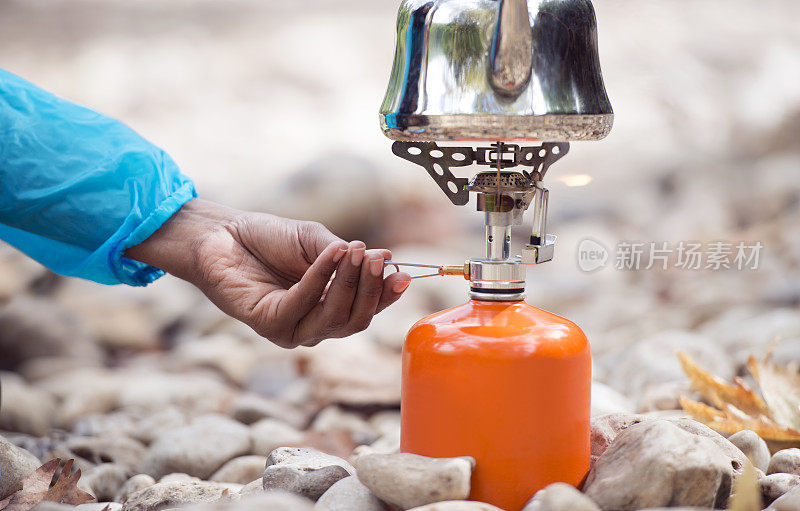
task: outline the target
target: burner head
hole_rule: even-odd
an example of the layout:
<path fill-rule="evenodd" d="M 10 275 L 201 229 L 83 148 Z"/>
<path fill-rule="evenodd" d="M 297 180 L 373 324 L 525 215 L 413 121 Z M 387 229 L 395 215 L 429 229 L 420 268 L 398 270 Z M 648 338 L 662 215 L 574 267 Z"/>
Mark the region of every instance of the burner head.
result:
<path fill-rule="evenodd" d="M 404 141 L 493 140 L 537 140 L 560 141 L 601 139 L 607 135 L 613 123 L 613 112 L 604 87 L 598 56 L 595 14 L 590 0 L 408 0 L 404 0 L 398 12 L 396 53 L 388 87 L 380 112 L 381 128 L 390 139 Z"/>

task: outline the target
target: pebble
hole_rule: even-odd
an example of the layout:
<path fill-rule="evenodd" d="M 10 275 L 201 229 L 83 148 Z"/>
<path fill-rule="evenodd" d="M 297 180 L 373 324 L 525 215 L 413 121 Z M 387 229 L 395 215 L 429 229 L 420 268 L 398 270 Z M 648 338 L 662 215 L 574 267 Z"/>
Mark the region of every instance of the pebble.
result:
<path fill-rule="evenodd" d="M 227 401 L 232 397 L 233 391 L 221 378 L 209 373 L 172 374 L 136 369 L 124 374 L 125 378 L 136 382 L 136 385 L 123 385 L 119 393 L 119 406 L 152 411 L 157 411 L 173 406 L 191 416 L 218 412 L 224 408 Z"/>
<path fill-rule="evenodd" d="M 190 425 L 167 431 L 157 438 L 150 447 L 142 463 L 140 471 L 157 478 L 172 472 L 183 472 L 206 480 L 227 461 L 251 451 L 250 428 L 224 416 L 214 415 L 204 415 L 193 420 Z"/>
<path fill-rule="evenodd" d="M 202 482 L 202 479 L 185 473 L 179 472 L 176 472 L 165 475 L 158 480 L 158 483 L 171 482 Z"/>
<path fill-rule="evenodd" d="M 403 510 L 445 500 L 464 500 L 469 496 L 471 475 L 476 461 L 470 457 L 446 458 L 432 458 L 406 453 L 396 454 L 368 454 L 360 456 L 356 460 L 356 467 L 359 479 L 380 499 Z"/>
<path fill-rule="evenodd" d="M 359 480 L 357 476 L 350 476 L 342 479 L 333 484 L 319 499 L 314 507 L 315 511 L 387 511 L 387 506 L 379 499 Z"/>
<path fill-rule="evenodd" d="M 631 426 L 647 420 L 645 416 L 633 414 L 617 413 L 592 417 L 590 422 L 591 426 L 590 440 L 591 446 L 591 456 L 595 459 L 600 456 L 621 432 Z"/>
<path fill-rule="evenodd" d="M 732 443 L 744 453 L 755 467 L 766 473 L 770 462 L 770 451 L 765 441 L 756 433 L 750 430 L 742 430 L 728 437 L 728 440 Z"/>
<path fill-rule="evenodd" d="M 442 501 L 421 506 L 413 508 L 409 511 L 505 511 L 497 507 L 483 502 L 460 500 L 450 500 L 448 501 Z"/>
<path fill-rule="evenodd" d="M 36 436 L 42 436 L 49 432 L 53 422 L 56 406 L 54 397 L 49 393 L 36 387 L 27 384 L 25 380 L 17 374 L 9 372 L 0 372 L 0 381 L 2 385 L 2 413 L 0 413 L 0 430 L 20 432 Z"/>
<path fill-rule="evenodd" d="M 161 435 L 169 431 L 188 425 L 189 421 L 187 414 L 179 410 L 177 406 L 167 406 L 162 409 L 150 412 L 148 410 L 143 417 L 137 418 L 132 435 L 134 438 L 146 444 L 151 444 Z"/>
<path fill-rule="evenodd" d="M 318 500 L 333 484 L 341 479 L 355 474 L 355 468 L 345 460 L 312 449 L 302 448 L 281 447 L 272 451 L 267 458 L 267 464 L 262 481 L 264 490 L 283 490 L 295 493 L 314 501 Z"/>
<path fill-rule="evenodd" d="M 85 367 L 55 374 L 36 382 L 37 387 L 46 391 L 55 396 L 59 403 L 54 420 L 54 425 L 65 430 L 71 430 L 77 421 L 86 416 L 93 413 L 108 413 L 118 407 L 119 403 L 118 399 L 120 388 L 124 383 L 118 374 L 105 368 L 93 367 Z M 99 381 L 104 383 L 98 386 Z"/>
<path fill-rule="evenodd" d="M 267 457 L 258 455 L 248 455 L 235 458 L 227 462 L 214 473 L 210 479 L 211 481 L 246 484 L 260 477 L 264 473 Z"/>
<path fill-rule="evenodd" d="M 309 500 L 292 493 L 280 491 L 263 492 L 246 495 L 238 499 L 223 499 L 208 503 L 194 504 L 182 507 L 182 511 L 314 511 L 313 503 Z"/>
<path fill-rule="evenodd" d="M 401 354 L 372 342 L 367 332 L 362 332 L 337 343 L 324 343 L 308 352 L 313 395 L 316 401 L 324 405 L 333 404 L 342 404 L 354 406 L 398 406 L 400 398 Z"/>
<path fill-rule="evenodd" d="M 296 428 L 305 428 L 308 422 L 308 415 L 304 412 L 295 407 L 277 400 L 267 398 L 251 393 L 244 393 L 235 398 L 231 406 L 230 414 L 235 420 L 249 425 L 267 418 L 278 419 Z"/>
<path fill-rule="evenodd" d="M 766 508 L 766 511 L 797 511 L 800 507 L 800 486 L 797 486 L 776 500 Z"/>
<path fill-rule="evenodd" d="M 143 350 L 159 348 L 159 328 L 165 323 L 154 317 L 157 310 L 145 307 L 145 302 L 158 297 L 161 293 L 136 293 L 134 289 L 127 286 L 90 286 L 76 279 L 66 279 L 56 291 L 55 298 L 57 302 L 86 324 L 97 338 L 100 344 L 112 350 Z M 171 291 L 165 290 L 177 303 L 184 303 Z"/>
<path fill-rule="evenodd" d="M 84 503 L 68 509 L 75 511 L 120 511 L 122 507 L 122 504 L 115 502 L 98 502 Z"/>
<path fill-rule="evenodd" d="M 189 339 L 175 347 L 170 354 L 175 366 L 178 370 L 186 370 L 212 368 L 240 387 L 248 382 L 258 359 L 253 354 L 250 343 L 236 336 L 223 334 L 216 334 L 206 337 Z"/>
<path fill-rule="evenodd" d="M 95 467 L 88 471 L 81 477 L 80 482 L 87 487 L 89 492 L 95 497 L 98 502 L 113 500 L 123 485 L 128 479 L 130 475 L 129 469 L 121 465 L 110 463 L 103 463 Z"/>
<path fill-rule="evenodd" d="M 735 446 L 729 441 L 721 435 L 707 426 L 699 422 L 689 418 L 683 417 L 664 417 L 664 419 L 685 431 L 694 435 L 706 438 L 711 440 L 723 454 L 729 458 L 729 462 L 733 470 L 735 478 L 741 474 L 745 466 L 749 461 L 745 455 Z"/>
<path fill-rule="evenodd" d="M 74 511 L 75 507 L 70 505 L 49 501 L 42 501 L 32 508 L 32 510 L 39 511 Z"/>
<path fill-rule="evenodd" d="M 792 473 L 800 467 L 800 449 L 796 448 L 790 448 L 777 451 L 772 457 L 769 463 L 766 473 L 771 474 L 782 472 L 783 473 Z"/>
<path fill-rule="evenodd" d="M 143 444 L 131 438 L 119 435 L 98 437 L 88 437 L 74 436 L 67 439 L 66 448 L 72 453 L 94 464 L 107 463 L 114 463 L 133 470 L 146 455 L 147 449 Z"/>
<path fill-rule="evenodd" d="M 784 473 L 774 473 L 763 477 L 759 479 L 759 485 L 762 497 L 763 504 L 768 505 L 791 490 L 800 483 L 800 475 Z"/>
<path fill-rule="evenodd" d="M 622 511 L 661 506 L 692 506 L 723 507 L 727 505 L 734 479 L 742 468 L 742 460 L 748 461 L 732 444 L 728 443 L 738 454 L 739 459 L 733 458 L 710 437 L 703 434 L 694 434 L 668 420 L 648 420 L 628 427 L 618 436 L 599 458 L 591 469 L 583 490 L 601 509 Z"/>
<path fill-rule="evenodd" d="M 680 410 L 681 407 L 679 399 L 681 396 L 697 397 L 693 392 L 688 381 L 684 380 L 679 380 L 660 383 L 653 383 L 640 390 L 635 410 L 641 413 L 666 410 Z"/>
<path fill-rule="evenodd" d="M 633 395 L 643 392 L 649 385 L 659 385 L 673 381 L 684 381 L 686 377 L 675 354 L 676 350 L 688 352 L 702 368 L 720 377 L 728 379 L 733 376 L 733 369 L 725 350 L 705 336 L 682 330 L 673 330 L 660 332 L 639 341 L 632 346 L 622 348 L 618 351 L 600 358 L 599 363 L 614 370 L 608 372 L 608 384 L 618 391 L 626 395 Z"/>
<path fill-rule="evenodd" d="M 242 489 L 239 491 L 239 495 L 242 496 L 248 495 L 256 493 L 262 493 L 264 492 L 262 479 L 263 475 L 260 475 L 258 478 L 244 485 Z"/>
<path fill-rule="evenodd" d="M 277 419 L 263 419 L 250 426 L 250 434 L 252 445 L 252 453 L 265 456 L 277 448 L 283 446 L 298 445 L 303 439 L 303 433 L 295 428 Z"/>
<path fill-rule="evenodd" d="M 630 413 L 634 412 L 634 406 L 629 399 L 609 386 L 597 381 L 592 381 L 591 386 L 591 416 L 603 415 L 613 413 Z"/>
<path fill-rule="evenodd" d="M 102 354 L 85 326 L 79 322 L 77 318 L 50 300 L 23 296 L 18 296 L 0 307 L 0 357 L 4 369 L 16 370 L 24 363 L 42 356 L 55 357 L 62 356 L 98 364 L 102 359 Z"/>
<path fill-rule="evenodd" d="M 329 432 L 336 431 L 349 433 L 355 442 L 359 444 L 371 444 L 377 440 L 378 435 L 374 427 L 359 414 L 351 412 L 343 411 L 339 406 L 331 405 L 319 411 L 310 428 L 316 431 Z"/>
<path fill-rule="evenodd" d="M 522 511 L 600 511 L 600 508 L 589 498 L 574 487 L 565 483 L 552 483 L 536 493 L 530 501 L 525 506 Z"/>
<path fill-rule="evenodd" d="M 43 464 L 34 455 L 27 451 L 14 445 L 5 438 L 0 435 L 0 500 L 21 488 L 21 481 Z"/>
<path fill-rule="evenodd" d="M 397 410 L 388 410 L 373 414 L 369 419 L 369 423 L 376 432 L 381 435 L 399 435 L 401 420 L 401 413 Z"/>
<path fill-rule="evenodd" d="M 114 497 L 113 500 L 117 502 L 123 503 L 128 499 L 130 495 L 148 487 L 155 485 L 156 483 L 155 479 L 146 474 L 137 474 L 125 481 L 122 485 L 117 493 Z"/>
<path fill-rule="evenodd" d="M 156 511 L 180 506 L 187 503 L 210 502 L 220 499 L 226 490 L 224 486 L 218 483 L 187 481 L 176 481 L 172 482 L 160 482 L 131 494 L 122 507 L 122 511 Z"/>

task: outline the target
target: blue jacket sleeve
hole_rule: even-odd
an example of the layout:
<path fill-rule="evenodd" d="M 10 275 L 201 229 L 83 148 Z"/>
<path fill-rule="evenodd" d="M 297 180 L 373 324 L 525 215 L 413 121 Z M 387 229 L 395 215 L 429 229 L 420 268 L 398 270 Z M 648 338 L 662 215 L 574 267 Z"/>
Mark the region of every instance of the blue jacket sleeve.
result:
<path fill-rule="evenodd" d="M 170 157 L 122 123 L 57 97 L 10 73 L 0 70 L 0 238 L 59 274 L 79 277 L 106 284 L 146 285 L 162 275 L 162 270 L 122 257 L 126 249 L 145 240 L 184 204 L 197 195 L 192 181 L 183 175 Z"/>

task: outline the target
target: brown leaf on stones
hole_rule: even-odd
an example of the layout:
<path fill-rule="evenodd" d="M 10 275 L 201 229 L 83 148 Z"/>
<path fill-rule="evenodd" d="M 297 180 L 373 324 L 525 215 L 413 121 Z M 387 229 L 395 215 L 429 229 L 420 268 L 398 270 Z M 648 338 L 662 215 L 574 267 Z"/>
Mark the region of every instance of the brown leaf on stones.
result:
<path fill-rule="evenodd" d="M 688 354 L 679 351 L 678 357 L 684 371 L 690 379 L 692 388 L 713 406 L 681 397 L 680 402 L 683 409 L 695 419 L 724 434 L 731 434 L 747 429 L 754 431 L 768 442 L 772 450 L 800 445 L 800 375 L 796 364 L 782 367 L 769 361 L 769 354 L 761 363 L 751 356 L 746 365 L 758 384 L 763 398 L 748 386 L 739 378 L 735 378 L 732 385 L 698 367 Z"/>
<path fill-rule="evenodd" d="M 67 461 L 58 476 L 53 483 L 54 476 L 60 465 L 62 459 L 56 458 L 45 463 L 22 481 L 22 488 L 4 500 L 0 502 L 0 511 L 28 511 L 42 501 L 49 501 L 72 505 L 78 505 L 94 499 L 92 495 L 78 488 L 77 483 L 81 475 L 81 471 L 77 470 L 72 474 L 73 460 Z"/>

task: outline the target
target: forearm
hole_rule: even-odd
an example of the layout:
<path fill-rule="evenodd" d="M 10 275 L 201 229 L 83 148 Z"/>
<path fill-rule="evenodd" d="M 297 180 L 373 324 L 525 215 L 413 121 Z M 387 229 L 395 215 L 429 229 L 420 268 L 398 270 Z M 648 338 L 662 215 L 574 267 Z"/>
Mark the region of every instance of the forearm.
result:
<path fill-rule="evenodd" d="M 228 207 L 206 200 L 195 198 L 188 202 L 145 241 L 126 250 L 125 257 L 156 267 L 185 280 L 194 281 L 198 269 L 198 256 L 204 239 L 218 230 L 228 228 L 236 217 L 238 211 Z"/>

